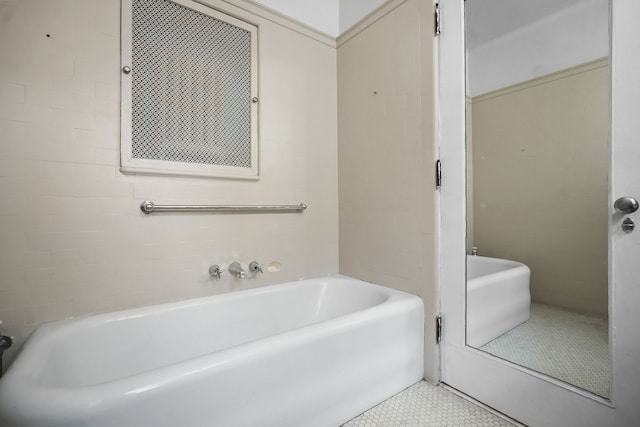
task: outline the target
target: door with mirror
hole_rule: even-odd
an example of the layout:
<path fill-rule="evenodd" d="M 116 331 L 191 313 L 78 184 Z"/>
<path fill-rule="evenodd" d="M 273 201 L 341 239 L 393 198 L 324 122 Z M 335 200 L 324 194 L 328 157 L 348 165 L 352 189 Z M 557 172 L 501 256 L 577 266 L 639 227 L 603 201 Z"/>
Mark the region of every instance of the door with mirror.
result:
<path fill-rule="evenodd" d="M 562 381 L 605 398 L 609 397 L 608 294 L 608 252 L 609 66 L 608 0 L 539 0 L 528 2 L 505 0 L 470 0 L 465 3 L 467 75 L 466 107 L 467 199 L 467 344 L 500 358 Z"/>
<path fill-rule="evenodd" d="M 632 402 L 640 399 L 640 387 L 631 385 L 640 380 L 640 369 L 630 354 L 640 350 L 640 340 L 632 330 L 640 316 L 626 301 L 640 298 L 634 278 L 640 276 L 640 238 L 633 231 L 635 199 L 640 195 L 640 173 L 630 160 L 640 153 L 630 136 L 640 132 L 637 120 L 630 119 L 640 86 L 632 73 L 640 68 L 640 60 L 630 53 L 640 45 L 640 33 L 630 16 L 640 13 L 640 5 L 629 0 L 556 0 L 471 0 L 442 2 L 443 30 L 440 42 L 441 155 L 445 179 L 441 195 L 441 305 L 444 326 L 442 348 L 442 381 L 529 425 L 625 425 L 640 412 Z"/>

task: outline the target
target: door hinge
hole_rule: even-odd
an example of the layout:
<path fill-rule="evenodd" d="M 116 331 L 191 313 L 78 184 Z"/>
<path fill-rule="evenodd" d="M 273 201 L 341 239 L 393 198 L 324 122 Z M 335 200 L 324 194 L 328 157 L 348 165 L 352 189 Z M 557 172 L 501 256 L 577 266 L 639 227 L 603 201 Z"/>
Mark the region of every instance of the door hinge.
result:
<path fill-rule="evenodd" d="M 436 318 L 436 343 L 439 344 L 440 344 L 442 335 L 442 319 L 441 315 L 437 315 Z"/>
<path fill-rule="evenodd" d="M 442 165 L 440 160 L 438 159 L 436 162 L 435 169 L 435 174 L 436 188 L 438 191 L 441 187 L 442 183 Z"/>
<path fill-rule="evenodd" d="M 434 8 L 434 35 L 438 37 L 441 33 L 441 21 L 439 3 L 435 3 Z"/>

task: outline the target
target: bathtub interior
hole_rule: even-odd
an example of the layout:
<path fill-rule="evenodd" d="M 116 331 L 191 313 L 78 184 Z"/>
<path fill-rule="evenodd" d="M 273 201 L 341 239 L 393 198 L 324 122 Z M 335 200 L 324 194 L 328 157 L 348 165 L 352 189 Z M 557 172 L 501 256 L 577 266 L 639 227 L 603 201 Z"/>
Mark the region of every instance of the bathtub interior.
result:
<path fill-rule="evenodd" d="M 40 370 L 32 371 L 33 379 L 48 386 L 59 387 L 89 386 L 116 380 L 167 366 L 331 319 L 379 305 L 390 297 L 382 288 L 359 283 L 330 283 L 321 281 L 311 282 L 302 281 L 294 284 L 268 287 L 206 298 L 95 316 L 70 321 L 69 327 L 43 331 L 41 342 L 48 341 L 42 352 L 36 351 L 35 357 L 40 358 Z"/>

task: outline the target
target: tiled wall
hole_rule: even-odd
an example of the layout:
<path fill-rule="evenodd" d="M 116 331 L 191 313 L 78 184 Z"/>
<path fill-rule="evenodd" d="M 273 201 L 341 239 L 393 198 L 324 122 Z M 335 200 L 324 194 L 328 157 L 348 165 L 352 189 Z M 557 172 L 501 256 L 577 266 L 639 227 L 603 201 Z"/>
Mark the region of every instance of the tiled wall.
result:
<path fill-rule="evenodd" d="M 273 22 L 283 21 L 250 14 L 227 3 L 213 3 L 236 15 L 246 16 L 259 26 L 261 178 L 258 182 L 153 176 L 126 176 L 119 172 L 120 1 L 114 0 L 11 0 L 0 2 L 0 319 L 4 320 L 3 332 L 16 335 L 18 346 L 37 324 L 62 318 L 200 296 L 333 273 L 338 271 L 338 244 L 336 50 L 331 43 Z M 142 215 L 138 206 L 147 199 L 157 203 L 222 204 L 272 204 L 305 202 L 310 207 L 303 214 L 184 214 Z M 282 271 L 236 282 L 226 275 L 219 282 L 210 278 L 207 271 L 212 263 L 225 265 L 237 259 L 245 265 L 253 259 L 263 262 L 280 261 Z"/>
<path fill-rule="evenodd" d="M 428 380 L 437 381 L 438 352 L 435 343 L 435 315 L 438 309 L 436 278 L 437 218 L 437 196 L 434 168 L 436 156 L 435 125 L 433 6 L 428 2 L 407 0 L 391 2 L 385 12 L 370 18 L 360 26 L 350 30 L 338 40 L 339 179 L 340 215 L 340 271 L 345 274 L 413 293 L 422 297 L 425 304 L 425 373 Z"/>

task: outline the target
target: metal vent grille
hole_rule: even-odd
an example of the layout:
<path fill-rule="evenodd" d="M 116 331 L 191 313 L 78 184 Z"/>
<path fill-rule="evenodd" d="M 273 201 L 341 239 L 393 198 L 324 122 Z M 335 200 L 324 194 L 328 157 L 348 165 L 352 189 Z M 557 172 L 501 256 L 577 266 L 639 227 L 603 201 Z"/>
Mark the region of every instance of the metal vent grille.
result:
<path fill-rule="evenodd" d="M 166 0 L 132 0 L 132 158 L 251 168 L 251 32 L 215 18 Z"/>

